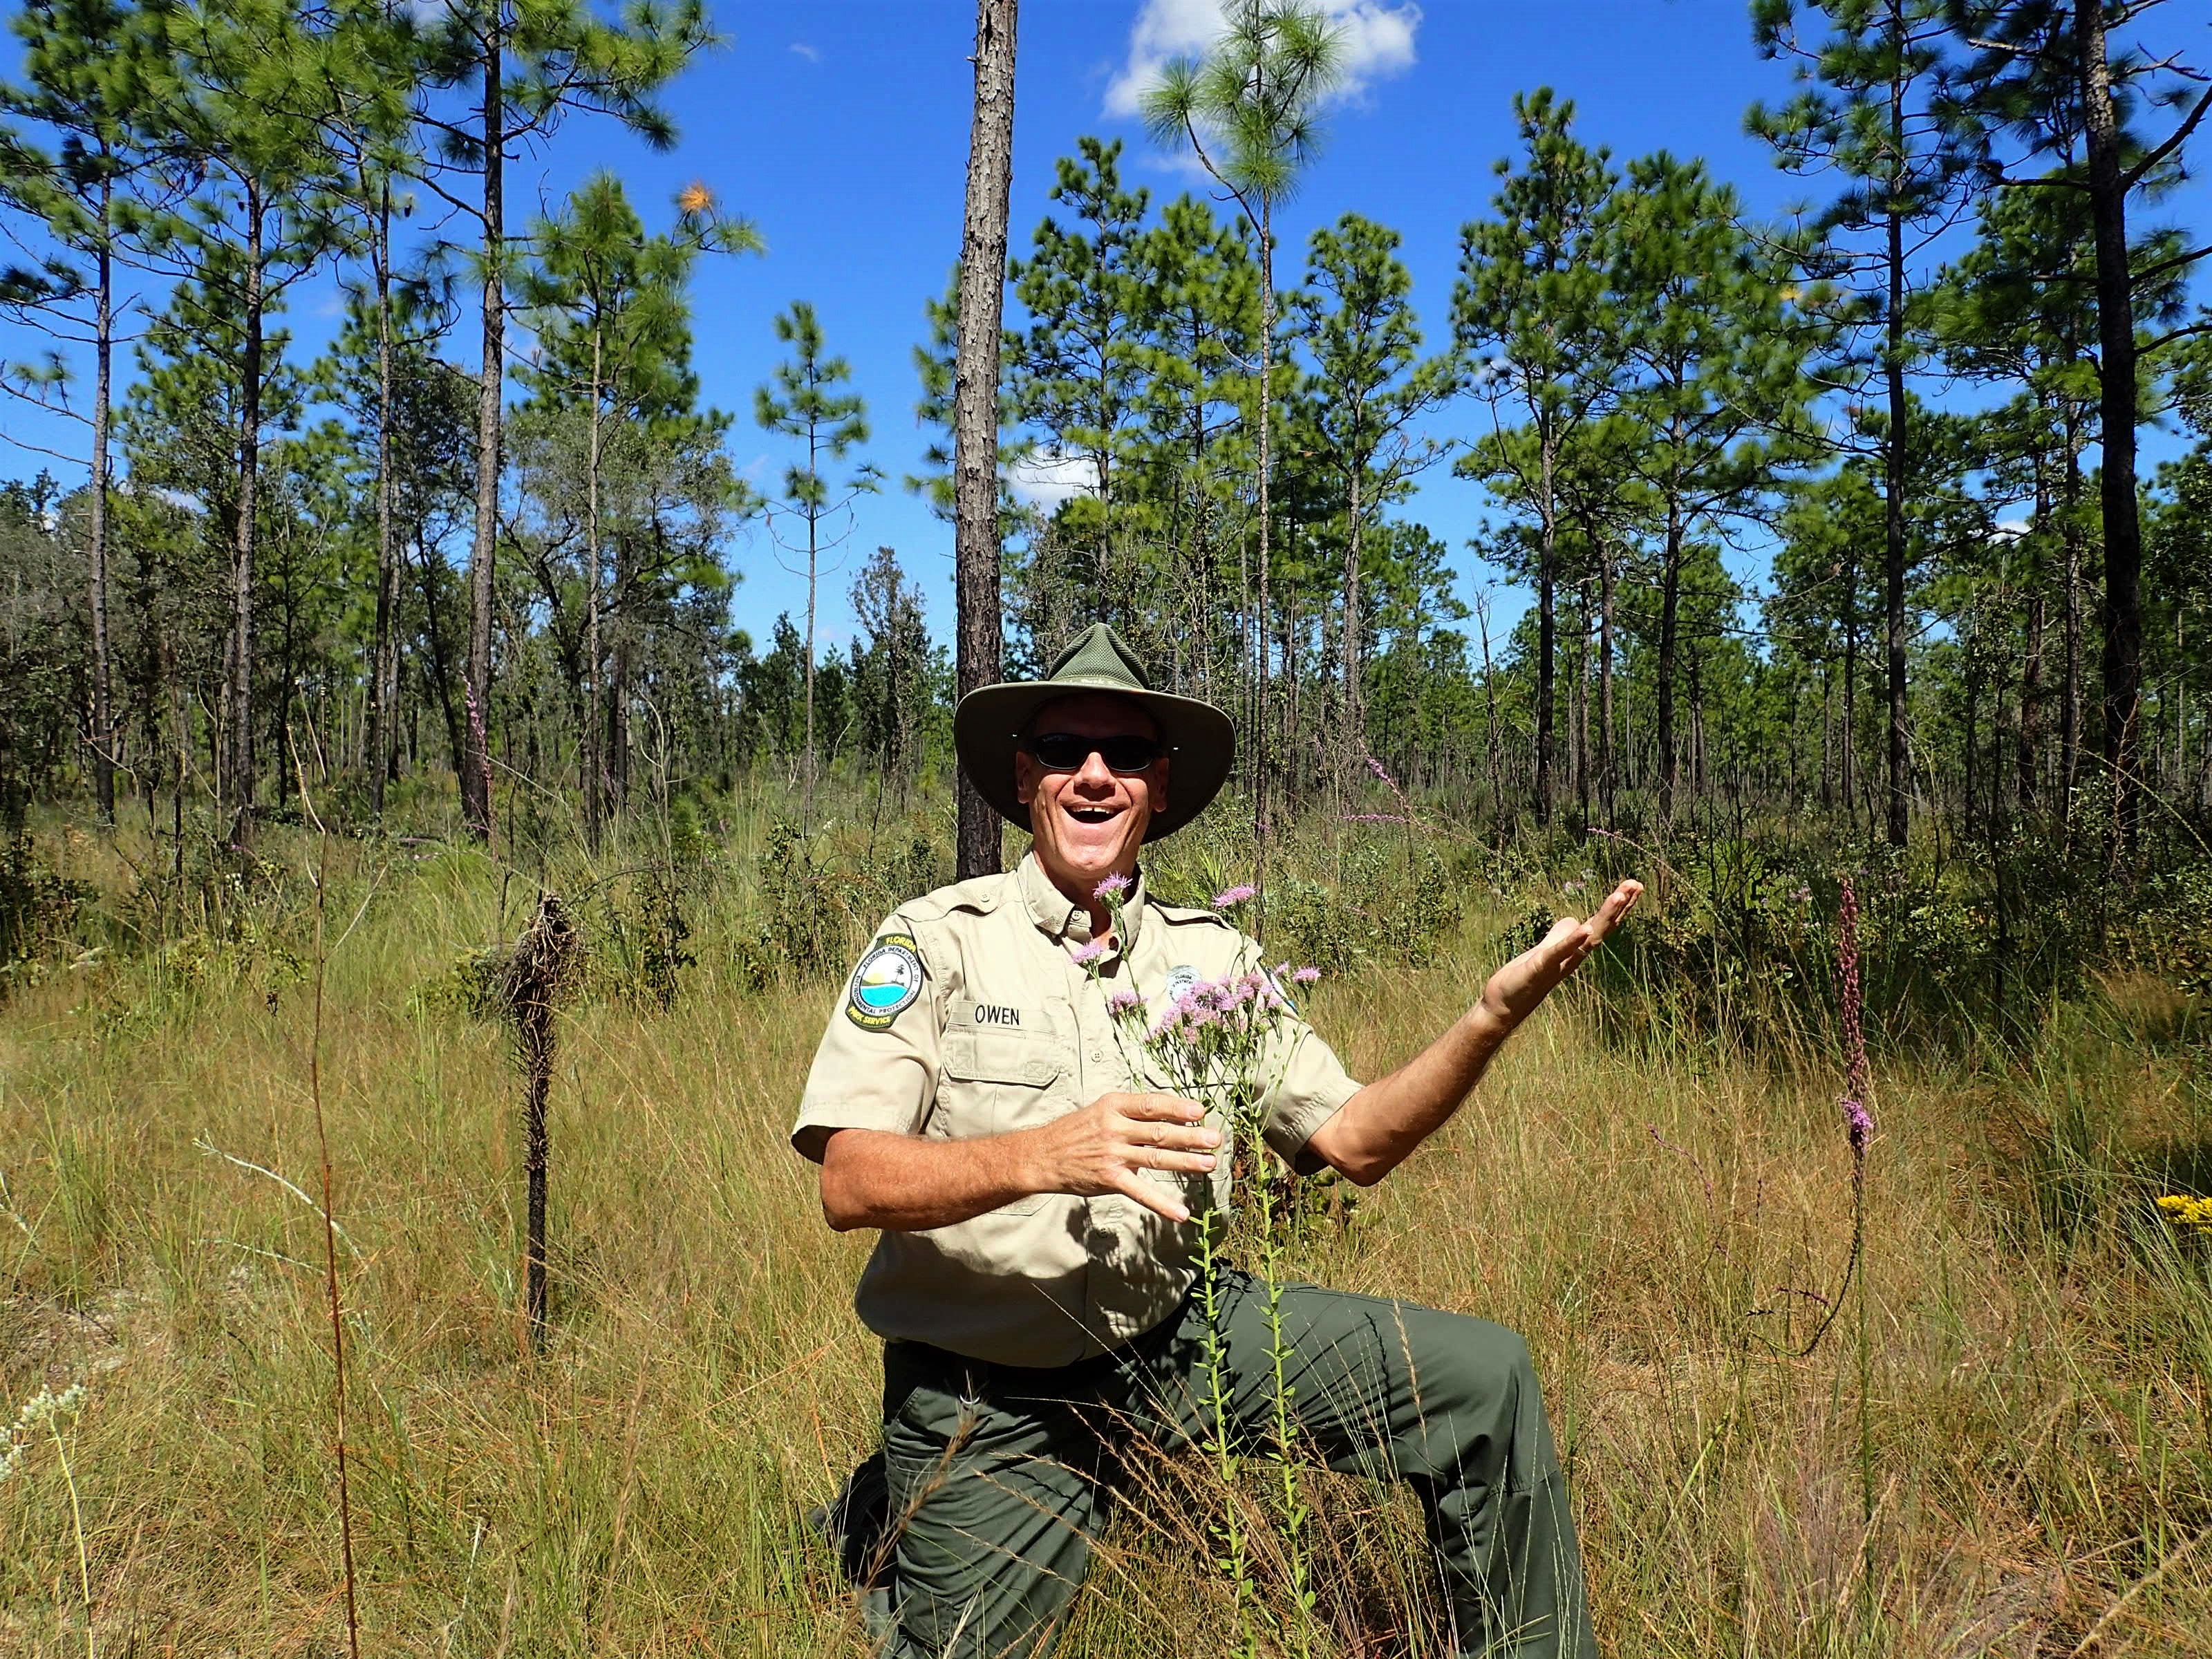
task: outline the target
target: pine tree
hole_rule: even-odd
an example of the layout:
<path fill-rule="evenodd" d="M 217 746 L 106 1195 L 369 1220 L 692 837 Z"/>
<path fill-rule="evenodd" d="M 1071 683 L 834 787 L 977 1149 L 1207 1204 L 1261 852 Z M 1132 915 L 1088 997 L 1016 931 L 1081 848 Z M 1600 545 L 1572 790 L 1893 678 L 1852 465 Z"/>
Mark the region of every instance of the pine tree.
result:
<path fill-rule="evenodd" d="M 586 430 L 585 488 L 581 750 L 584 820 L 587 846 L 596 856 L 606 811 L 617 793 L 609 757 L 624 753 L 626 690 L 618 679 L 611 707 L 606 695 L 602 620 L 605 607 L 602 487 L 609 428 L 628 429 L 631 437 L 664 438 L 667 423 L 690 415 L 698 382 L 690 366 L 690 323 L 685 290 L 693 262 L 702 251 L 761 252 L 764 245 L 750 222 L 715 219 L 703 190 L 690 196 L 677 234 L 647 237 L 617 176 L 602 170 L 572 193 L 562 216 L 538 222 L 531 233 L 535 258 L 516 284 L 538 341 L 538 360 L 522 373 L 524 381 L 561 407 L 582 406 Z M 617 570 L 616 591 L 626 591 L 629 572 Z"/>
<path fill-rule="evenodd" d="M 94 361 L 91 406 L 86 416 L 90 483 L 86 516 L 91 690 L 88 747 L 100 820 L 114 823 L 116 759 L 120 734 L 115 712 L 109 565 L 114 346 L 119 342 L 117 264 L 165 219 L 172 204 L 158 162 L 160 135 L 146 129 L 149 84 L 166 75 L 144 19 L 118 0 L 28 0 L 10 23 L 21 47 L 22 86 L 0 85 L 0 204 L 35 221 L 60 252 L 39 264 L 0 270 L 0 303 L 49 337 L 90 346 Z M 41 368 L 0 367 L 0 389 L 67 411 L 68 369 L 58 353 Z"/>
<path fill-rule="evenodd" d="M 1010 392 L 1019 418 L 1042 430 L 1054 460 L 1085 464 L 1091 485 L 1064 508 L 1065 529 L 1095 549 L 1095 613 L 1110 616 L 1115 592 L 1115 485 L 1119 464 L 1129 449 L 1140 399 L 1144 353 L 1137 246 L 1150 193 L 1122 189 L 1119 172 L 1120 145 L 1086 137 L 1079 141 L 1079 156 L 1060 158 L 1050 200 L 1070 208 L 1077 224 L 1071 229 L 1048 216 L 1033 233 L 1031 258 L 1009 266 L 1010 279 L 1029 319 L 1026 331 L 1009 335 Z"/>
<path fill-rule="evenodd" d="M 1314 370 L 1307 380 L 1323 467 L 1341 483 L 1346 525 L 1343 566 L 1339 667 L 1342 765 L 1346 776 L 1366 760 L 1360 645 L 1364 538 L 1369 515 L 1400 495 L 1413 476 L 1443 456 L 1442 445 L 1414 437 L 1409 428 L 1457 391 L 1457 368 L 1450 357 L 1419 359 L 1421 336 L 1409 300 L 1413 279 L 1395 254 L 1399 234 L 1353 213 L 1312 235 L 1305 289 L 1291 303 Z"/>
<path fill-rule="evenodd" d="M 1216 677 L 1239 678 L 1236 653 L 1216 645 L 1216 631 L 1231 594 L 1222 549 L 1237 547 L 1236 608 L 1249 624 L 1250 596 L 1238 479 L 1249 473 L 1251 430 L 1247 423 L 1261 325 L 1260 283 L 1249 234 L 1241 224 L 1222 222 L 1206 203 L 1186 194 L 1170 204 L 1139 246 L 1146 356 L 1140 381 L 1146 437 L 1134 459 L 1169 552 L 1164 588 L 1179 624 L 1164 629 L 1176 685 L 1217 696 Z M 1196 637 L 1182 618 L 1197 618 Z"/>
<path fill-rule="evenodd" d="M 1848 181 L 1843 193 L 1818 219 L 1822 241 L 1810 257 L 1813 276 L 1862 282 L 1853 331 L 1872 331 L 1880 342 L 1874 356 L 1884 392 L 1887 416 L 1876 436 L 1883 462 L 1887 738 L 1887 835 L 1893 846 L 1905 845 L 1909 822 L 1905 480 L 1915 462 L 1907 383 L 1920 350 L 1911 318 L 1913 261 L 1960 216 L 1966 178 L 1966 158 L 1948 131 L 1951 92 L 1942 0 L 1824 0 L 1832 33 L 1811 46 L 1798 39 L 1799 0 L 1755 0 L 1754 37 L 1765 56 L 1794 58 L 1804 92 L 1780 112 L 1754 106 L 1746 125 L 1775 147 L 1780 164 L 1799 173 L 1834 171 Z M 1853 239 L 1870 236 L 1875 246 L 1854 245 Z"/>
<path fill-rule="evenodd" d="M 870 437 L 864 401 L 858 393 L 836 390 L 850 379 L 850 365 L 842 357 L 825 355 L 823 334 L 811 304 L 798 301 L 775 319 L 776 335 L 793 353 L 756 392 L 755 416 L 762 428 L 802 442 L 805 459 L 785 469 L 781 501 L 770 506 L 770 519 L 796 519 L 803 526 L 808 602 L 805 641 L 806 668 L 803 798 L 805 819 L 811 826 L 817 761 L 815 737 L 815 676 L 817 605 L 821 557 L 849 534 L 852 504 L 860 495 L 875 490 L 882 476 L 872 463 L 865 463 L 841 479 L 832 480 L 824 472 L 825 465 L 840 462 Z M 841 517 L 846 521 L 842 529 L 832 530 Z"/>
<path fill-rule="evenodd" d="M 1677 721 L 1681 606 L 1686 561 L 1700 538 L 1746 512 L 1770 489 L 1780 471 L 1815 455 L 1817 430 L 1808 410 L 1816 386 L 1805 372 L 1806 332 L 1792 324 L 1787 255 L 1743 225 L 1733 189 L 1713 183 L 1702 162 L 1684 162 L 1663 153 L 1631 163 L 1617 203 L 1610 283 L 1618 315 L 1620 361 L 1626 374 L 1618 406 L 1635 424 L 1633 471 L 1651 493 L 1662 521 L 1655 674 L 1655 734 L 1662 823 L 1673 813 L 1681 752 Z"/>
<path fill-rule="evenodd" d="M 368 293 L 375 331 L 378 386 L 375 399 L 375 574 L 368 693 L 367 770 L 371 813 L 381 818 L 386 783 L 396 774 L 398 736 L 400 557 L 393 505 L 399 489 L 386 421 L 397 404 L 394 212 L 411 209 L 408 181 L 421 172 L 422 160 L 410 103 L 424 65 L 411 12 L 390 0 L 343 0 L 330 12 L 325 32 L 325 51 L 341 69 L 326 85 L 331 105 L 320 128 L 361 216 L 356 240 L 368 268 Z"/>
<path fill-rule="evenodd" d="M 570 113 L 609 113 L 656 150 L 673 145 L 675 126 L 652 96 L 714 39 L 701 0 L 632 0 L 617 24 L 600 18 L 583 0 L 540 0 L 521 6 L 507 0 L 464 0 L 444 9 L 433 39 L 430 61 L 435 80 L 475 100 L 465 118 L 451 119 L 426 102 L 418 112 L 438 137 L 447 168 L 476 174 L 481 185 L 475 197 L 461 196 L 433 173 L 424 181 L 477 228 L 477 273 L 482 294 L 482 342 L 477 466 L 477 504 L 469 572 L 468 688 L 480 716 L 471 726 L 459 777 L 463 815 L 474 835 L 489 836 L 489 760 L 495 572 L 501 455 L 509 252 L 504 167 L 513 149 L 544 137 Z"/>
<path fill-rule="evenodd" d="M 1533 803 L 1538 823 L 1549 823 L 1554 804 L 1557 559 L 1561 526 L 1559 483 L 1564 451 L 1583 425 L 1602 416 L 1617 393 L 1619 323 L 1607 299 L 1607 271 L 1613 258 L 1607 210 L 1618 179 L 1605 149 L 1588 149 L 1573 135 L 1574 106 L 1542 88 L 1515 98 L 1515 114 L 1527 161 L 1521 173 L 1501 160 L 1495 220 L 1468 223 L 1462 232 L 1461 276 L 1454 295 L 1455 338 L 1470 359 L 1469 382 L 1488 402 L 1513 408 L 1526 423 L 1518 437 L 1503 433 L 1478 443 L 1455 466 L 1461 475 L 1485 479 L 1533 516 L 1538 639 Z"/>
<path fill-rule="evenodd" d="M 337 77 L 360 66 L 347 64 L 313 33 L 290 0 L 204 0 L 158 13 L 161 40 L 176 76 L 158 115 L 170 127 L 169 162 L 198 178 L 188 216 L 167 227 L 160 247 L 198 283 L 207 305 L 177 311 L 177 321 L 211 339 L 237 330 L 238 391 L 228 733 L 224 781 L 234 845 L 250 849 L 256 796 L 255 680 L 255 590 L 264 384 L 270 371 L 266 319 L 287 293 L 342 246 L 351 219 L 346 179 L 319 137 Z"/>
<path fill-rule="evenodd" d="M 1273 356 L 1276 311 L 1273 276 L 1273 214 L 1294 191 L 1299 172 L 1316 153 L 1320 141 L 1319 106 L 1342 75 L 1342 37 L 1318 9 L 1291 0 L 1233 0 L 1224 11 L 1224 33 L 1203 60 L 1172 59 L 1142 101 L 1146 127 L 1161 147 L 1194 154 L 1209 175 L 1237 202 L 1257 241 L 1261 282 L 1256 477 L 1258 589 L 1251 629 L 1251 668 L 1254 689 L 1247 768 L 1253 793 L 1258 880 L 1263 872 L 1267 837 L 1269 613 L 1271 572 L 1271 445 L 1275 386 Z"/>
<path fill-rule="evenodd" d="M 1953 0 L 1947 11 L 1957 35 L 1972 53 L 1960 106 L 1957 136 L 1976 153 L 1984 179 L 2008 186 L 2078 192 L 2087 202 L 2094 259 L 2101 458 L 2100 484 L 2104 550 L 2102 759 L 2113 783 L 2118 846 L 2133 847 L 2141 815 L 2136 759 L 2142 698 L 2142 544 L 2136 458 L 2142 372 L 2166 347 L 2212 326 L 2212 321 L 2178 324 L 2149 338 L 2138 339 L 2146 286 L 2170 282 L 2212 253 L 2212 244 L 2169 249 L 2144 264 L 2134 260 L 2128 228 L 2131 209 L 2148 203 L 2180 175 L 2188 145 L 2212 111 L 2205 68 L 2184 62 L 2179 53 L 2112 41 L 2112 32 L 2161 12 L 2162 0 Z M 2025 152 L 2021 166 L 2006 167 L 1996 141 L 2008 133 Z M 2161 131 L 2139 131 L 2152 111 Z"/>

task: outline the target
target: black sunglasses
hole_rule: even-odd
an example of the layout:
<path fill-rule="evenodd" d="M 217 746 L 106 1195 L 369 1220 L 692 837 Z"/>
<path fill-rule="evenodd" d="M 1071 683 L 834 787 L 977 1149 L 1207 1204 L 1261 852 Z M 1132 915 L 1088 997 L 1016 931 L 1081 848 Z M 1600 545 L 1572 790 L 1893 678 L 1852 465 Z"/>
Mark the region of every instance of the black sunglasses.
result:
<path fill-rule="evenodd" d="M 1093 751 L 1098 754 L 1110 770 L 1117 775 L 1132 775 L 1145 772 L 1165 753 L 1162 745 L 1152 738 L 1134 734 L 1091 738 L 1065 732 L 1045 732 L 1031 737 L 1024 746 L 1048 771 L 1079 771 Z"/>

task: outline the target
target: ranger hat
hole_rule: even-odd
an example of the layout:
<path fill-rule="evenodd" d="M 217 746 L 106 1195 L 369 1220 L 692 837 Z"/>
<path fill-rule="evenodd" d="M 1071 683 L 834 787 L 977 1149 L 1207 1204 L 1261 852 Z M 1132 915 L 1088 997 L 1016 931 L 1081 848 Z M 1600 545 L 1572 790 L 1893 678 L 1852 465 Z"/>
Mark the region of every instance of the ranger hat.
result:
<path fill-rule="evenodd" d="M 1227 714 L 1207 702 L 1152 690 L 1140 660 L 1109 625 L 1101 622 L 1090 627 L 1060 654 L 1041 681 L 999 684 L 978 688 L 962 699 L 956 711 L 954 738 L 959 764 L 987 803 L 1003 817 L 1026 830 L 1031 828 L 1030 810 L 1017 799 L 1015 762 L 1023 735 L 1037 710 L 1062 697 L 1095 691 L 1123 696 L 1144 708 L 1158 724 L 1161 741 L 1171 762 L 1168 809 L 1154 814 L 1146 840 L 1157 841 L 1194 818 L 1218 792 L 1231 770 L 1235 751 L 1234 727 Z"/>

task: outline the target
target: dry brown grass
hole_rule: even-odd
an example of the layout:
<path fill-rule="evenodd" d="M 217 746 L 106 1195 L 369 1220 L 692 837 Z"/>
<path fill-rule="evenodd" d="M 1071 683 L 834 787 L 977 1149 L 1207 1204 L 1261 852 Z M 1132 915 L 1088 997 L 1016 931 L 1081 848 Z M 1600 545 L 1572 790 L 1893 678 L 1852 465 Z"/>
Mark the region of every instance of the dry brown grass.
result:
<path fill-rule="evenodd" d="M 1571 997 L 1517 1039 L 1474 1105 L 1300 1266 L 1326 1282 L 1484 1314 L 1528 1334 L 1569 1462 L 1607 1650 L 1626 1655 L 2212 1654 L 2212 1305 L 2205 1258 L 2157 1232 L 2137 1161 L 2145 1147 L 2212 1148 L 2202 1048 L 2160 1036 L 2179 1016 L 2139 986 L 2100 1006 L 2058 1012 L 2036 1052 L 2004 1069 L 1876 1075 L 1864 1458 L 1854 1313 L 1808 1358 L 1794 1357 L 1841 1269 L 1850 1193 L 1832 1074 L 1778 1072 L 1695 1044 L 1610 1045 Z M 500 1032 L 416 998 L 461 951 L 515 929 L 528 893 L 466 858 L 390 869 L 346 848 L 331 915 L 376 896 L 330 963 L 322 1085 L 338 1174 L 363 1649 L 380 1655 L 856 1654 L 865 1650 L 826 1552 L 802 1523 L 872 1438 L 876 1354 L 848 1303 L 867 1243 L 828 1233 L 784 1131 L 831 988 L 736 989 L 703 923 L 685 1002 L 672 1018 L 603 999 L 565 1016 L 551 1105 L 553 1341 L 531 1358 L 519 1281 L 522 1187 L 515 1078 Z M 313 1190 L 307 994 L 256 963 L 224 957 L 191 974 L 138 959 L 57 970 L 0 1009 L 0 1419 L 45 1387 L 86 1386 L 82 1410 L 59 1423 L 82 1511 L 94 1616 L 85 1629 L 70 1494 L 50 1432 L 32 1439 L 0 1492 L 0 1653 L 328 1654 L 343 1636 L 319 1216 L 261 1168 Z M 1231 1650 L 1234 1630 L 1176 1486 L 1202 1476 L 1160 1466 L 1107 1537 L 1067 1653 L 1202 1655 Z M 1319 1481 L 1328 1640 L 1340 1651 L 1399 1652 L 1426 1595 L 1418 1523 L 1394 1496 Z M 1496 947 L 1476 920 L 1437 965 L 1323 986 L 1315 1019 L 1363 1075 L 1398 1061 L 1462 1006 Z"/>

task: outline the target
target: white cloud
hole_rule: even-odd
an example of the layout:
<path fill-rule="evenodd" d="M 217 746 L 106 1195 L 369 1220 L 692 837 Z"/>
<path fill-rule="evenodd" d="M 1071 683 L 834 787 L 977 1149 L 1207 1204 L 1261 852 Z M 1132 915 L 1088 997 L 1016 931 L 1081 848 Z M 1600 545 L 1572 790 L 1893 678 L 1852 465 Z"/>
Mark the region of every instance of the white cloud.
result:
<path fill-rule="evenodd" d="M 1097 463 L 1092 457 L 1065 455 L 1049 447 L 1031 453 L 1006 467 L 1009 487 L 1018 499 L 1051 512 L 1077 495 L 1095 494 L 1098 487 Z"/>
<path fill-rule="evenodd" d="M 820 63 L 822 54 L 818 48 L 808 43 L 793 40 L 787 48 L 791 52 L 800 57 L 810 63 Z"/>
<path fill-rule="evenodd" d="M 1203 54 L 1224 30 L 1222 0 L 1144 0 L 1131 33 L 1127 62 L 1108 86 L 1103 112 L 1109 116 L 1128 118 L 1139 114 L 1143 94 L 1155 84 L 1165 63 L 1177 57 Z M 1319 6 L 1340 32 L 1343 74 L 1332 96 L 1334 102 L 1358 97 L 1375 82 L 1404 71 L 1416 62 L 1414 35 L 1423 18 L 1419 5 L 1407 0 L 1318 0 Z"/>

